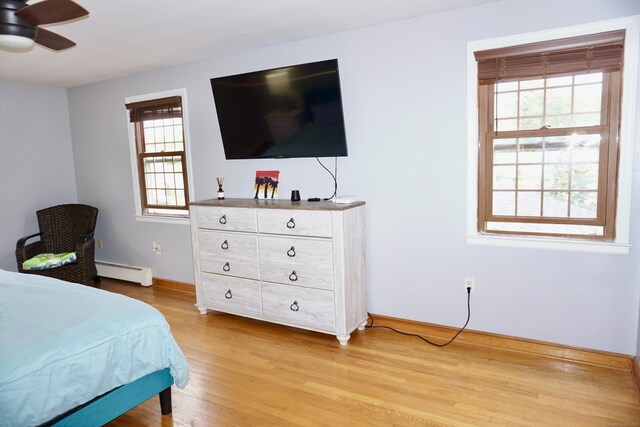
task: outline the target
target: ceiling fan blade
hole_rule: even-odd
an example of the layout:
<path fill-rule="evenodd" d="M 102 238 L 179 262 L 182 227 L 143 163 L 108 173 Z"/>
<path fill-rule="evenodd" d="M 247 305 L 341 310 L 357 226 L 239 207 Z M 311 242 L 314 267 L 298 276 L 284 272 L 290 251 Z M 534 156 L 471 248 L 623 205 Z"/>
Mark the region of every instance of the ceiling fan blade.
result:
<path fill-rule="evenodd" d="M 25 7 L 19 10 L 14 15 L 34 25 L 43 25 L 66 21 L 79 18 L 87 15 L 90 13 L 81 6 L 70 0 L 44 0 L 42 1 Z"/>
<path fill-rule="evenodd" d="M 72 47 L 76 45 L 76 43 L 64 37 L 52 32 L 42 28 L 38 28 L 36 37 L 35 42 L 43 46 L 57 51 L 66 49 Z"/>

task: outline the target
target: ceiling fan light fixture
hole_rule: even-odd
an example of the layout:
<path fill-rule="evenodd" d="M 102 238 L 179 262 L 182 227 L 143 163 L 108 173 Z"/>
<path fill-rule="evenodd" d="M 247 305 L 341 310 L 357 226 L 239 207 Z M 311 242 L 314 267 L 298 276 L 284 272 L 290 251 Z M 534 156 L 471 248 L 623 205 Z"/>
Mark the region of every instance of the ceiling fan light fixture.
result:
<path fill-rule="evenodd" d="M 89 12 L 71 0 L 42 0 L 30 5 L 26 4 L 28 0 L 0 0 L 0 49 L 18 52 L 25 52 L 31 50 L 34 44 L 56 51 L 64 50 L 75 46 L 75 42 L 39 26 L 42 25 L 62 23 L 88 16 Z"/>
<path fill-rule="evenodd" d="M 0 34 L 0 48 L 12 50 L 26 50 L 32 48 L 34 44 L 34 40 L 30 38 L 16 35 L 8 34 Z"/>

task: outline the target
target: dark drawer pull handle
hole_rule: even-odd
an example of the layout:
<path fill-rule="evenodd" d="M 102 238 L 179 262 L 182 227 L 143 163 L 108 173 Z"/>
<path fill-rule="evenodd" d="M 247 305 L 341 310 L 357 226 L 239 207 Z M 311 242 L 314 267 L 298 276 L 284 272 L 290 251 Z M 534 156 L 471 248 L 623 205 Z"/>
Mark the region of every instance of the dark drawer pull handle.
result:
<path fill-rule="evenodd" d="M 226 240 L 222 243 L 221 247 L 223 250 L 227 250 L 229 247 L 227 240 Z"/>
<path fill-rule="evenodd" d="M 298 279 L 298 277 L 295 271 L 295 269 L 289 276 L 289 280 L 293 282 L 297 281 Z"/>
<path fill-rule="evenodd" d="M 224 215 L 219 219 L 219 223 L 224 225 L 225 224 L 227 223 L 226 215 Z"/>
<path fill-rule="evenodd" d="M 229 272 L 230 271 L 230 267 L 229 262 L 228 262 L 224 264 L 223 269 L 225 272 Z"/>
<path fill-rule="evenodd" d="M 287 255 L 290 257 L 295 257 L 296 255 L 295 247 L 293 246 L 287 251 Z"/>
<path fill-rule="evenodd" d="M 287 228 L 291 229 L 295 228 L 295 223 L 294 218 L 292 218 L 286 223 Z"/>
<path fill-rule="evenodd" d="M 299 311 L 299 306 L 297 301 L 295 301 L 290 305 L 290 309 L 295 312 Z"/>
<path fill-rule="evenodd" d="M 227 299 L 231 299 L 232 297 L 232 293 L 230 289 L 225 293 L 225 298 Z"/>

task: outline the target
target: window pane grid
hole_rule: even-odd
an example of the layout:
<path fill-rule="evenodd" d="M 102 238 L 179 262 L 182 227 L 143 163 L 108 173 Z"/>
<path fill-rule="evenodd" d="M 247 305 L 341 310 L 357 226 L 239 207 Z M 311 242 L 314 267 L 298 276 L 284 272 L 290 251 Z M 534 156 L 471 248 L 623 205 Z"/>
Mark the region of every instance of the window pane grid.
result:
<path fill-rule="evenodd" d="M 576 218 L 597 219 L 598 198 L 600 134 L 576 135 L 565 136 L 516 138 L 493 138 L 493 149 L 492 216 Z"/>
<path fill-rule="evenodd" d="M 587 74 L 588 78 L 576 75 L 501 83 L 495 84 L 494 107 L 495 127 L 496 131 L 533 129 L 538 129 L 544 126 L 554 128 L 584 126 L 593 126 L 601 124 L 602 73 Z"/>
<path fill-rule="evenodd" d="M 146 120 L 142 122 L 143 130 L 143 142 L 144 152 L 139 154 L 143 157 L 144 183 L 146 191 L 146 209 L 153 208 L 158 212 L 163 209 L 186 209 L 187 201 L 183 166 L 184 158 L 184 143 L 182 118 L 162 118 L 164 119 Z M 159 156 L 153 154 L 164 154 Z"/>
<path fill-rule="evenodd" d="M 184 142 L 182 121 L 181 117 L 169 119 L 147 120 L 143 122 L 144 153 L 154 153 L 180 151 L 184 151 Z"/>
<path fill-rule="evenodd" d="M 147 197 L 147 205 L 152 206 L 186 208 L 186 191 L 184 177 L 182 171 L 182 164 L 185 158 L 181 155 L 163 156 L 152 156 L 146 155 L 143 157 L 144 169 L 144 180 Z"/>

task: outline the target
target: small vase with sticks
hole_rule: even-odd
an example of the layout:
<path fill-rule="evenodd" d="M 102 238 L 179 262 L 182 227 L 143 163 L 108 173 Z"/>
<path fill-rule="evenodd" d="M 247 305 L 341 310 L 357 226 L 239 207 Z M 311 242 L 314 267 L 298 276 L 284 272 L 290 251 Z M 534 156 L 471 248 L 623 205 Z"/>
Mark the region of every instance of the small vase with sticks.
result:
<path fill-rule="evenodd" d="M 223 185 L 224 178 L 220 177 L 217 177 L 216 179 L 218 186 L 217 196 L 218 200 L 224 200 L 225 198 L 224 194 Z"/>

